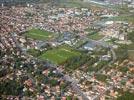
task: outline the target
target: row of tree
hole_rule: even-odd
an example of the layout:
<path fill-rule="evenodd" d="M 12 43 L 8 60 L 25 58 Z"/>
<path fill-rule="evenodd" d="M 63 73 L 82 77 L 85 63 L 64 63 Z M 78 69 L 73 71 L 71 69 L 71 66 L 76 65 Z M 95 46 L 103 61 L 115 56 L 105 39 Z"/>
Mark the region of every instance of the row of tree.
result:
<path fill-rule="evenodd" d="M 23 89 L 23 85 L 22 84 L 18 82 L 13 80 L 8 80 L 10 81 L 6 81 L 0 82 L 0 94 L 7 95 L 11 95 L 16 96 L 21 95 Z"/>
<path fill-rule="evenodd" d="M 128 34 L 128 39 L 132 41 L 134 44 L 134 31 L 133 31 L 129 33 Z"/>

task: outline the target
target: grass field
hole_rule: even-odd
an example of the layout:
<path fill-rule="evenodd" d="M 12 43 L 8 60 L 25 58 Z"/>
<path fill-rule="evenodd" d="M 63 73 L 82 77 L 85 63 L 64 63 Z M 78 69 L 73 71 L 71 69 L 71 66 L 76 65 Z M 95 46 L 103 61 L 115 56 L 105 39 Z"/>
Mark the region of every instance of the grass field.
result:
<path fill-rule="evenodd" d="M 88 28 L 84 30 L 91 34 L 98 32 L 97 31 L 93 29 L 89 28 Z"/>
<path fill-rule="evenodd" d="M 84 2 L 81 0 L 58 0 L 60 1 L 59 5 L 60 3 L 60 6 L 71 7 L 79 7 L 77 8 L 85 7 L 90 8 L 91 7 L 96 9 L 97 7 L 97 9 L 100 8 L 104 8 L 104 6 L 98 4 L 90 3 L 92 2 L 87 3 L 89 2 Z"/>
<path fill-rule="evenodd" d="M 124 21 L 134 23 L 134 19 L 132 15 L 131 16 L 127 15 L 129 16 L 125 15 L 127 16 L 119 16 L 106 19 L 106 21 Z"/>
<path fill-rule="evenodd" d="M 27 37 L 39 40 L 48 40 L 54 37 L 54 34 L 50 32 L 44 30 L 36 29 L 32 29 L 25 33 L 25 34 Z"/>
<path fill-rule="evenodd" d="M 134 61 L 134 43 L 133 43 L 129 45 L 128 46 L 128 55 L 129 59 Z"/>
<path fill-rule="evenodd" d="M 48 60 L 56 64 L 62 64 L 63 63 L 68 59 L 72 57 L 80 55 L 81 53 L 75 50 L 70 47 L 61 46 L 61 47 L 53 49 L 54 50 L 50 50 L 45 53 L 39 57 L 40 59 L 44 60 Z"/>
<path fill-rule="evenodd" d="M 89 34 L 88 37 L 89 39 L 98 40 L 102 39 L 102 38 L 105 36 L 98 33 L 93 33 L 95 34 Z"/>
<path fill-rule="evenodd" d="M 134 61 L 134 50 L 128 50 L 128 58 L 133 61 Z"/>

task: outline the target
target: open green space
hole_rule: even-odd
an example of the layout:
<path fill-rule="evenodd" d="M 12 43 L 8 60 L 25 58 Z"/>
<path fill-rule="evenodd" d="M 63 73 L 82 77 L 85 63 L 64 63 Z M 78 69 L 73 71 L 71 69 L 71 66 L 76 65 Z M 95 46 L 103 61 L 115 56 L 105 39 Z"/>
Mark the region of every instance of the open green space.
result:
<path fill-rule="evenodd" d="M 128 57 L 129 59 L 134 61 L 134 50 L 128 50 Z"/>
<path fill-rule="evenodd" d="M 97 74 L 96 77 L 96 79 L 102 82 L 106 82 L 107 76 L 102 74 Z"/>
<path fill-rule="evenodd" d="M 90 29 L 92 28 L 88 28 L 84 30 L 87 31 L 89 34 L 86 36 L 90 39 L 97 40 L 103 39 L 102 38 L 105 36 L 100 34 L 99 35 L 98 30 Z"/>
<path fill-rule="evenodd" d="M 80 55 L 81 53 L 75 50 L 68 46 L 60 46 L 60 47 L 50 50 L 46 52 L 38 58 L 40 58 L 40 59 L 44 60 L 48 60 L 56 64 L 60 64 L 64 63 L 67 59 L 72 58 L 72 57 Z"/>
<path fill-rule="evenodd" d="M 91 34 L 96 33 L 98 31 L 90 28 L 88 28 L 84 30 L 88 32 Z"/>
<path fill-rule="evenodd" d="M 128 50 L 134 50 L 134 43 L 130 44 L 128 46 Z"/>
<path fill-rule="evenodd" d="M 54 37 L 54 34 L 52 32 L 44 31 L 46 30 L 36 29 L 32 29 L 28 31 L 24 34 L 27 36 L 27 37 L 39 40 L 48 40 Z"/>
<path fill-rule="evenodd" d="M 60 6 L 69 7 L 75 7 L 79 8 L 84 7 L 91 8 L 89 7 L 94 8 L 104 8 L 104 6 L 97 4 L 89 2 L 84 2 L 81 0 L 59 0 L 59 4 Z"/>
<path fill-rule="evenodd" d="M 121 62 L 128 58 L 128 45 L 124 44 L 120 44 L 116 50 L 115 48 L 115 51 L 117 58 L 118 61 Z"/>
<path fill-rule="evenodd" d="M 134 23 L 134 20 L 133 15 L 121 15 L 123 16 L 119 16 L 106 19 L 106 21 L 124 21 Z"/>
<path fill-rule="evenodd" d="M 74 46 L 75 48 L 79 48 L 87 41 L 85 40 L 79 40 L 79 42 L 78 40 Z"/>
<path fill-rule="evenodd" d="M 134 60 L 134 31 L 133 31 L 129 33 L 128 34 L 128 39 L 131 40 L 132 43 L 128 45 L 127 44 L 128 51 L 128 55 L 129 59 Z"/>
<path fill-rule="evenodd" d="M 37 57 L 42 53 L 38 50 L 34 49 L 29 49 L 28 48 L 27 53 L 35 57 Z"/>
<path fill-rule="evenodd" d="M 129 92 L 130 91 L 125 91 L 127 92 L 123 92 L 122 95 L 117 98 L 117 100 L 133 100 L 134 96 L 134 94 Z"/>
<path fill-rule="evenodd" d="M 88 71 L 91 72 L 97 72 L 106 66 L 108 63 L 107 61 L 101 61 L 95 66 L 93 65 L 89 67 Z M 95 63 L 95 60 L 94 61 Z"/>
<path fill-rule="evenodd" d="M 95 40 L 99 40 L 103 38 L 105 36 L 98 33 L 93 33 L 95 34 L 90 34 L 89 33 L 88 38 Z"/>
<path fill-rule="evenodd" d="M 78 3 L 73 3 L 75 2 L 71 3 L 69 2 L 67 3 L 62 3 L 63 6 L 68 7 L 79 7 L 80 9 L 81 5 Z"/>
<path fill-rule="evenodd" d="M 128 55 L 129 59 L 134 60 L 134 43 L 129 45 L 128 46 Z"/>

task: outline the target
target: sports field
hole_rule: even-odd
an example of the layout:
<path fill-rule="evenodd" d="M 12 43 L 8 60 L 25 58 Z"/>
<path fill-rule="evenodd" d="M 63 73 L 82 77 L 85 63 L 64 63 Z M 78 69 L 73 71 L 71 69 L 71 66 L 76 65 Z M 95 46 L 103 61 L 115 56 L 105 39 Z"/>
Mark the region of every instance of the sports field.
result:
<path fill-rule="evenodd" d="M 41 58 L 43 60 L 48 60 L 56 64 L 62 64 L 63 63 L 68 59 L 75 56 L 79 56 L 81 53 L 75 50 L 70 47 L 61 46 L 61 47 L 53 49 L 54 50 L 50 50 L 45 53 L 38 58 Z"/>
<path fill-rule="evenodd" d="M 36 29 L 32 29 L 25 33 L 25 34 L 27 37 L 39 40 L 48 40 L 54 37 L 54 34 L 50 32 L 44 30 Z"/>

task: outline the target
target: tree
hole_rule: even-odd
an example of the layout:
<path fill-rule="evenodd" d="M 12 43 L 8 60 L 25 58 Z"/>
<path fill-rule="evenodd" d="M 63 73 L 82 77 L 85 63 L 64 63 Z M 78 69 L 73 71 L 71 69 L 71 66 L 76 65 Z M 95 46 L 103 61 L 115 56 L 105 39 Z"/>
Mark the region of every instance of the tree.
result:
<path fill-rule="evenodd" d="M 9 95 L 17 96 L 21 94 L 23 89 L 23 85 L 20 85 L 22 84 L 18 82 L 13 80 L 10 80 L 6 82 L 5 81 L 0 83 L 0 94 Z"/>
<path fill-rule="evenodd" d="M 31 55 L 35 57 L 37 57 L 42 53 L 38 50 L 34 49 L 29 49 L 27 52 Z"/>
<path fill-rule="evenodd" d="M 51 86 L 56 86 L 58 83 L 58 81 L 53 79 L 51 80 L 50 81 Z"/>
<path fill-rule="evenodd" d="M 106 75 L 98 74 L 96 76 L 97 80 L 104 82 L 106 82 L 107 76 Z"/>
<path fill-rule="evenodd" d="M 134 31 L 133 31 L 129 33 L 128 34 L 128 39 L 132 41 L 134 44 Z"/>
<path fill-rule="evenodd" d="M 117 100 L 133 100 L 134 98 L 134 94 L 131 93 L 127 91 L 128 92 L 125 92 L 121 95 L 123 96 L 118 97 Z"/>
<path fill-rule="evenodd" d="M 67 100 L 72 100 L 71 96 L 67 96 Z"/>
<path fill-rule="evenodd" d="M 116 51 L 115 50 L 117 57 L 118 61 L 121 62 L 126 59 L 128 58 L 128 49 L 127 51 L 128 46 L 126 45 L 120 45 Z"/>

